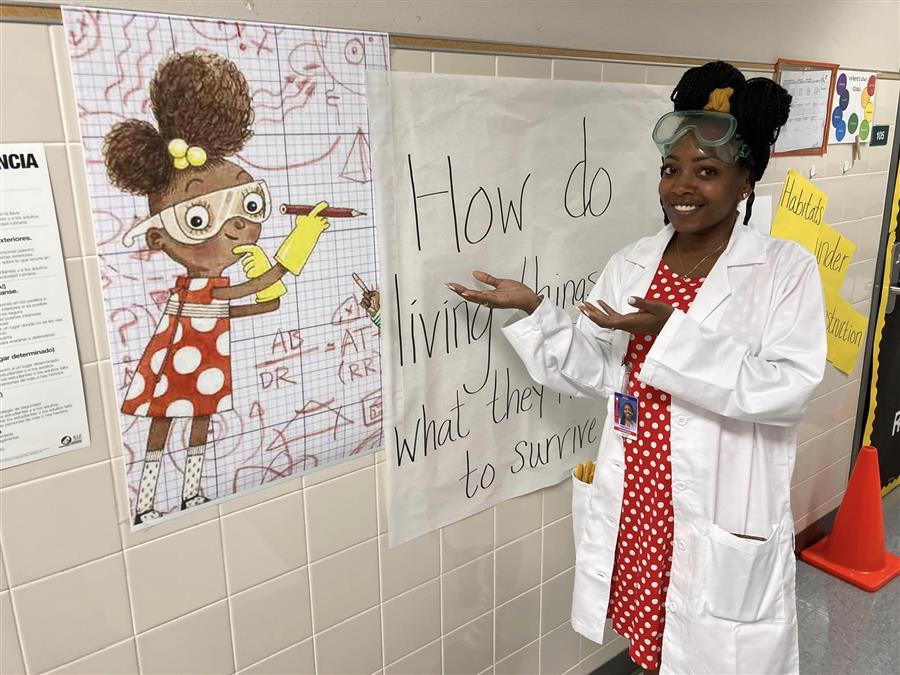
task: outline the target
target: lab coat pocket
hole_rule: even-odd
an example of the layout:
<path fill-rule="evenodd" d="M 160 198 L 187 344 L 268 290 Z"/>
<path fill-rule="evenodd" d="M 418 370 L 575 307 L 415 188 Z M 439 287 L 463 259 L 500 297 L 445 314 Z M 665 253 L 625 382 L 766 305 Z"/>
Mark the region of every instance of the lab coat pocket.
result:
<path fill-rule="evenodd" d="M 572 515 L 573 531 L 576 553 L 576 557 L 588 510 L 591 496 L 592 484 L 583 482 L 576 477 L 573 469 L 572 478 L 573 485 L 572 490 Z"/>
<path fill-rule="evenodd" d="M 780 526 L 775 524 L 765 540 L 746 539 L 727 532 L 714 524 L 710 524 L 708 531 L 702 539 L 705 579 L 701 587 L 702 600 L 701 612 L 732 621 L 747 622 L 784 618 L 782 566 L 779 558 Z"/>

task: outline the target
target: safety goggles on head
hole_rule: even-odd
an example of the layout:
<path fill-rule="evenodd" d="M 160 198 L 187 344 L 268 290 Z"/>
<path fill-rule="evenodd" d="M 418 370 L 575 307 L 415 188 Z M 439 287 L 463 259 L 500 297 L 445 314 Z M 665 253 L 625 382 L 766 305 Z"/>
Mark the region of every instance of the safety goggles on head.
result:
<path fill-rule="evenodd" d="M 727 164 L 733 164 L 739 159 L 749 157 L 750 148 L 740 140 L 736 133 L 737 121 L 731 114 L 721 112 L 692 110 L 671 112 L 662 116 L 655 125 L 652 137 L 662 156 L 667 157 L 673 149 L 688 133 L 692 133 L 699 149 L 705 154 Z"/>
<path fill-rule="evenodd" d="M 188 199 L 168 207 L 137 224 L 124 235 L 123 244 L 127 247 L 132 246 L 137 237 L 145 234 L 152 228 L 163 228 L 174 240 L 187 245 L 195 245 L 212 238 L 218 234 L 225 222 L 234 217 L 240 217 L 259 224 L 268 218 L 271 208 L 271 198 L 265 181 L 260 180 L 216 191 Z"/>

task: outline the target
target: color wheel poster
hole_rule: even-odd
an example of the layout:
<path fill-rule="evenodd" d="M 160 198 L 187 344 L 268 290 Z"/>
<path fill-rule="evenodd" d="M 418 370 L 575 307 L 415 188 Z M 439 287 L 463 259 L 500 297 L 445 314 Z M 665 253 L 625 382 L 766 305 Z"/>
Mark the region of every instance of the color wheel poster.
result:
<path fill-rule="evenodd" d="M 834 94 L 832 98 L 831 125 L 829 136 L 829 144 L 854 143 L 857 135 L 862 142 L 868 141 L 874 114 L 875 98 L 877 80 L 876 73 L 865 71 L 839 70 L 834 85 Z"/>
<path fill-rule="evenodd" d="M 125 479 L 133 526 L 139 528 L 378 449 L 382 444 L 379 300 L 365 71 L 388 69 L 388 42 L 386 34 L 214 20 L 133 12 L 63 8 L 86 167 L 123 446 Z"/>

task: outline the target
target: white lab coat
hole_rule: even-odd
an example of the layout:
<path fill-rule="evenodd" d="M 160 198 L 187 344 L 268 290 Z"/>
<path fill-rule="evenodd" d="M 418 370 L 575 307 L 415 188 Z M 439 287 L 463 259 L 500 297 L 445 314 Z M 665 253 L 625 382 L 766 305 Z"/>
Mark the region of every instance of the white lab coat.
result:
<path fill-rule="evenodd" d="M 790 487 L 796 448 L 796 427 L 812 392 L 823 376 L 826 354 L 823 296 L 816 260 L 796 243 L 770 238 L 737 223 L 727 247 L 706 280 L 687 313 L 675 309 L 647 355 L 638 380 L 671 394 L 671 474 L 674 515 L 674 544 L 662 650 L 661 673 L 798 673 L 798 661 L 793 520 L 790 507 Z M 573 479 L 573 522 L 577 557 L 571 622 L 575 630 L 599 644 L 603 641 L 624 484 L 623 441 L 612 429 L 612 395 L 623 382 L 623 357 L 631 335 L 598 327 L 582 315 L 575 324 L 546 298 L 534 313 L 503 328 L 534 380 L 560 392 L 583 397 L 608 397 L 607 412 L 592 486 Z M 626 302 L 629 295 L 644 297 L 673 230 L 669 225 L 654 236 L 644 238 L 613 255 L 588 299 L 603 299 L 619 312 L 634 311 Z M 736 537 L 732 532 L 766 538 L 764 542 Z"/>

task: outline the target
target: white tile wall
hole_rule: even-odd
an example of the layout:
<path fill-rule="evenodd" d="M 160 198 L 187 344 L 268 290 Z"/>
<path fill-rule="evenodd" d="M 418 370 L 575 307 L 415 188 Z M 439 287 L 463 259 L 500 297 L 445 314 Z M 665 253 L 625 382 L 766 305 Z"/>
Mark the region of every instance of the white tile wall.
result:
<path fill-rule="evenodd" d="M 115 397 L 100 290 L 100 267 L 93 235 L 63 27 L 0 23 L 0 142 L 43 141 L 47 144 L 85 384 L 92 438 L 91 447 L 0 472 L 0 673 L 389 673 L 589 673 L 626 647 L 621 637 L 602 647 L 576 635 L 568 622 L 574 563 L 569 482 L 511 501 L 392 550 L 386 547 L 384 456 L 366 457 L 134 534 L 129 531 Z M 845 294 L 860 310 L 867 310 L 889 155 L 868 147 L 846 177 L 840 170 L 849 146 L 835 146 L 825 158 L 782 158 L 772 163 L 759 192 L 777 194 L 788 167 L 805 173 L 813 163 L 832 200 L 825 217 L 859 246 Z M 801 426 L 792 501 L 799 528 L 837 506 L 846 484 L 859 374 L 844 375 L 830 368 Z M 406 51 L 392 52 L 394 69 L 410 71 L 675 84 L 685 68 L 674 66 Z M 893 123 L 900 82 L 880 82 L 876 123 Z M 9 96 L 14 88 L 30 95 Z"/>
<path fill-rule="evenodd" d="M 135 641 L 132 637 L 128 639 L 53 670 L 52 673 L 60 675 L 137 675 L 139 671 Z"/>

